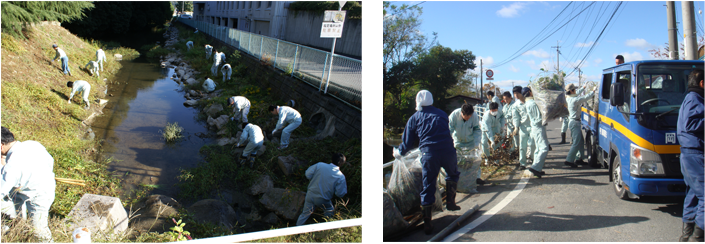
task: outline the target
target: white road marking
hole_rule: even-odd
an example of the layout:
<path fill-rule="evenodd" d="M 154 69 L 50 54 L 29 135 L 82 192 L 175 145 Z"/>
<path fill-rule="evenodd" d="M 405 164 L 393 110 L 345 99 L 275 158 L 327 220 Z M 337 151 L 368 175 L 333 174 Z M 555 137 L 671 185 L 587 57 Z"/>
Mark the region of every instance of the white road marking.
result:
<path fill-rule="evenodd" d="M 503 209 L 507 205 L 519 195 L 529 181 L 530 177 L 522 177 L 520 181 L 516 187 L 500 202 L 491 209 L 478 218 L 473 221 L 450 235 L 443 239 L 443 242 L 451 242 L 457 239 L 467 233 L 481 224 Z"/>

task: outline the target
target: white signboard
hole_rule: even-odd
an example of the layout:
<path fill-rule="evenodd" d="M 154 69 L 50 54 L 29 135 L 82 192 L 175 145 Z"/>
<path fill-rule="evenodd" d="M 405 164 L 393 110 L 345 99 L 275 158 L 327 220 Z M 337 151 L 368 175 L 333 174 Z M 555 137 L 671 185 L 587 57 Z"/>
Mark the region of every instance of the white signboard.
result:
<path fill-rule="evenodd" d="M 326 10 L 324 14 L 324 18 L 323 22 L 342 22 L 345 20 L 346 12 L 347 11 L 340 11 L 330 10 Z"/>
<path fill-rule="evenodd" d="M 324 20 L 322 24 L 321 33 L 320 38 L 339 38 L 342 36 L 345 17 L 347 11 L 325 11 Z"/>

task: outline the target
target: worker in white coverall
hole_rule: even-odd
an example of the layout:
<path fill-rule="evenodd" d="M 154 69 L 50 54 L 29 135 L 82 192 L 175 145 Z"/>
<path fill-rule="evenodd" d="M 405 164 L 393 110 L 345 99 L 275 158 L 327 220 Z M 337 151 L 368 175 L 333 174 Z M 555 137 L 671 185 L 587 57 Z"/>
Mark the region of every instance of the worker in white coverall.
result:
<path fill-rule="evenodd" d="M 229 98 L 228 97 L 227 102 L 229 106 L 233 107 L 233 115 L 230 120 L 236 120 L 236 119 L 242 122 L 248 122 L 247 116 L 249 112 L 251 104 L 249 100 L 245 97 L 241 96 L 233 96 Z"/>
<path fill-rule="evenodd" d="M 51 61 L 54 62 L 59 57 L 62 63 L 61 67 L 64 74 L 69 74 L 71 77 L 71 73 L 69 65 L 69 60 L 65 52 L 60 48 L 58 48 L 58 45 L 54 44 L 52 46 L 56 53 L 56 55 L 54 59 Z"/>
<path fill-rule="evenodd" d="M 285 106 L 270 106 L 268 110 L 274 115 L 278 115 L 278 121 L 276 127 L 272 132 L 272 136 L 273 135 L 280 130 L 282 130 L 281 134 L 280 143 L 278 149 L 282 150 L 289 146 L 289 140 L 290 136 L 294 129 L 298 128 L 302 122 L 302 118 L 299 112 L 291 107 Z M 285 124 L 289 124 L 285 127 L 284 126 Z"/>
<path fill-rule="evenodd" d="M 525 170 L 529 165 L 526 158 L 531 158 L 535 149 L 534 143 L 530 139 L 530 134 L 531 130 L 530 125 L 530 120 L 526 111 L 526 102 L 525 98 L 522 94 L 522 86 L 515 86 L 512 92 L 517 100 L 514 105 L 513 124 L 517 125 L 511 135 L 514 136 L 519 135 L 519 141 L 518 145 L 519 149 L 519 155 L 520 169 Z"/>
<path fill-rule="evenodd" d="M 193 41 L 189 41 L 186 43 L 187 49 L 187 50 L 191 50 L 189 49 L 193 48 Z"/>
<path fill-rule="evenodd" d="M 226 81 L 227 81 L 231 78 L 232 70 L 232 69 L 230 64 L 226 64 L 221 68 L 221 72 L 223 76 L 223 80 Z"/>
<path fill-rule="evenodd" d="M 34 228 L 33 234 L 43 242 L 53 242 L 51 232 L 48 226 L 49 210 L 55 198 L 55 188 L 56 184 L 53 169 L 54 159 L 41 144 L 35 141 L 16 141 L 13 134 L 6 127 L 1 127 L 1 154 L 6 157 L 6 163 L 0 172 L 2 178 L 0 182 L 0 196 L 3 200 L 3 213 L 8 214 L 12 219 L 25 210 Z M 10 201 L 14 204 L 6 204 Z"/>
<path fill-rule="evenodd" d="M 226 55 L 222 52 L 218 52 L 216 51 L 215 55 L 216 55 L 220 56 L 221 62 L 223 62 L 224 64 L 226 57 Z"/>
<path fill-rule="evenodd" d="M 332 163 L 328 164 L 320 162 L 311 166 L 306 170 L 305 175 L 310 181 L 306 195 L 304 205 L 301 213 L 297 221 L 297 226 L 304 225 L 316 207 L 324 209 L 324 216 L 328 217 L 333 216 L 335 210 L 331 200 L 334 194 L 339 197 L 343 197 L 347 192 L 346 179 L 339 167 L 346 163 L 346 157 L 340 153 L 332 154 Z"/>
<path fill-rule="evenodd" d="M 240 163 L 242 165 L 247 161 L 249 161 L 249 167 L 252 168 L 258 151 L 262 146 L 264 141 L 264 136 L 260 127 L 256 125 L 247 122 L 243 122 L 241 127 L 243 131 L 237 144 L 236 147 L 240 147 L 243 145 L 247 144 L 241 156 Z"/>
<path fill-rule="evenodd" d="M 536 146 L 536 150 L 534 154 L 534 161 L 528 169 L 533 175 L 539 178 L 546 173 L 542 171 L 549 148 L 546 130 L 543 124 L 542 115 L 538 105 L 535 103 L 531 89 L 525 86 L 522 90 L 522 94 L 526 99 L 525 108 L 530 120 L 531 128 L 531 139 Z"/>
<path fill-rule="evenodd" d="M 214 60 L 213 64 L 211 68 L 211 71 L 213 76 L 217 76 L 217 72 L 222 61 L 221 60 L 222 55 L 218 55 L 218 53 L 216 50 L 216 55 L 214 55 Z"/>
<path fill-rule="evenodd" d="M 83 100 L 86 104 L 85 109 L 89 109 L 90 108 L 89 97 L 91 86 L 87 81 L 82 80 L 78 80 L 74 82 L 71 81 L 67 82 L 67 87 L 72 88 L 72 92 L 71 92 L 68 100 L 68 104 L 71 104 L 71 100 L 76 93 L 81 93 L 82 95 Z"/>
<path fill-rule="evenodd" d="M 107 64 L 105 52 L 101 49 L 98 49 L 96 52 L 96 61 L 98 64 L 102 73 L 103 69 L 103 62 L 106 62 Z"/>
<path fill-rule="evenodd" d="M 205 51 L 207 60 L 209 60 L 212 53 L 213 47 L 210 45 L 206 44 L 205 47 Z"/>
<path fill-rule="evenodd" d="M 214 91 L 216 86 L 214 81 L 208 77 L 206 77 L 206 79 L 202 85 L 203 90 L 210 93 L 210 92 Z"/>
<path fill-rule="evenodd" d="M 95 61 L 89 61 L 86 65 L 85 67 L 89 72 L 92 76 L 93 75 L 99 76 L 99 66 L 97 62 Z"/>
<path fill-rule="evenodd" d="M 592 98 L 596 89 L 595 87 L 590 93 L 579 96 L 577 95 L 576 86 L 573 84 L 569 84 L 566 88 L 566 93 L 567 95 L 566 100 L 569 113 L 568 119 L 569 121 L 569 127 L 571 132 L 572 144 L 567 156 L 565 164 L 574 168 L 580 165 L 587 165 L 587 163 L 582 160 L 584 155 L 582 151 L 584 148 L 584 143 L 582 135 L 580 118 L 581 110 L 581 104 Z"/>
<path fill-rule="evenodd" d="M 503 113 L 505 124 L 504 123 L 505 129 L 508 133 L 507 137 L 512 135 L 508 135 L 514 130 L 514 126 L 512 117 L 514 112 L 514 106 L 515 102 L 512 98 L 511 92 L 503 92 L 503 101 L 506 103 L 503 107 Z M 512 139 L 512 143 L 508 146 L 510 151 L 516 150 L 518 146 L 518 135 L 514 135 Z"/>
<path fill-rule="evenodd" d="M 482 132 L 480 128 L 480 123 L 477 115 L 474 113 L 474 109 L 472 105 L 465 103 L 462 107 L 455 110 L 449 115 L 449 129 L 453 139 L 457 154 L 460 155 L 462 151 L 466 151 L 474 149 L 480 145 Z M 478 168 L 476 183 L 482 185 L 487 183 L 481 179 L 481 168 Z"/>
<path fill-rule="evenodd" d="M 489 156 L 490 154 L 490 148 L 494 149 L 498 148 L 494 140 L 496 134 L 500 133 L 501 129 L 499 112 L 498 111 L 498 104 L 492 101 L 489 105 L 489 109 L 484 115 L 481 122 L 482 124 L 481 128 L 482 132 L 482 138 L 481 140 L 482 144 L 482 148 L 484 155 Z M 486 160 L 485 163 L 489 163 Z"/>

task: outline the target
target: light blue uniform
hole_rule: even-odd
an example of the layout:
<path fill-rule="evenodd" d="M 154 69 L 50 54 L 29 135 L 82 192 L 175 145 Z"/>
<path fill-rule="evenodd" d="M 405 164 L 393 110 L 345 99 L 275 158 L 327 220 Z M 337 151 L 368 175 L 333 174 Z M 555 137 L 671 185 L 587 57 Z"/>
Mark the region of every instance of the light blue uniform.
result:
<path fill-rule="evenodd" d="M 78 80 L 74 82 L 72 87 L 72 91 L 69 97 L 69 103 L 73 97 L 76 93 L 81 93 L 82 95 L 83 100 L 86 104 L 88 106 L 90 105 L 89 101 L 89 97 L 91 86 L 87 81 L 82 80 Z"/>
<path fill-rule="evenodd" d="M 210 92 L 214 91 L 216 86 L 213 80 L 209 78 L 205 80 L 202 86 L 202 87 L 206 92 Z"/>
<path fill-rule="evenodd" d="M 455 148 L 468 148 L 470 149 L 478 147 L 481 141 L 481 131 L 478 116 L 475 112 L 467 121 L 464 121 L 461 115 L 461 109 L 459 108 L 454 110 L 449 117 L 449 129 L 453 139 Z"/>
<path fill-rule="evenodd" d="M 98 64 L 100 68 L 100 71 L 103 71 L 103 62 L 106 62 L 107 64 L 105 52 L 101 49 L 98 49 L 96 52 L 96 61 Z"/>
<path fill-rule="evenodd" d="M 52 240 L 52 235 L 48 226 L 49 210 L 55 198 L 55 189 L 56 183 L 54 178 L 53 167 L 54 161 L 52 156 L 47 152 L 46 148 L 36 141 L 26 141 L 24 142 L 16 141 L 7 153 L 6 159 L 7 163 L 1 170 L 2 178 L 0 184 L 0 196 L 3 200 L 3 212 L 13 217 L 17 215 L 25 206 L 27 213 L 28 219 L 30 219 L 35 229 L 35 236 L 46 241 Z M 14 204 L 6 204 L 10 201 Z"/>
<path fill-rule="evenodd" d="M 343 197 L 347 192 L 347 187 L 345 177 L 339 168 L 339 167 L 333 164 L 320 162 L 307 169 L 305 174 L 307 178 L 311 180 L 309 184 L 302 212 L 297 221 L 297 226 L 303 225 L 314 210 L 315 207 L 324 207 L 324 215 L 329 217 L 333 215 L 334 209 L 331 199 L 332 199 L 334 194 L 339 197 Z"/>
<path fill-rule="evenodd" d="M 212 51 L 213 47 L 209 45 L 205 45 L 205 51 L 207 59 L 208 60 L 209 60 L 212 53 Z"/>
<path fill-rule="evenodd" d="M 284 147 L 288 146 L 290 136 L 294 129 L 298 128 L 302 122 L 301 114 L 296 110 L 290 107 L 286 106 L 278 106 L 278 111 L 279 117 L 278 122 L 276 126 L 275 131 L 277 131 L 283 128 L 280 143 L 280 145 Z M 288 124 L 288 126 L 284 127 L 284 124 Z"/>
<path fill-rule="evenodd" d="M 242 157 L 247 157 L 251 155 L 256 156 L 258 150 L 262 147 L 264 140 L 264 136 L 260 127 L 256 125 L 250 123 L 245 126 L 239 140 L 238 144 L 243 145 L 247 140 L 248 142 L 242 154 Z"/>
<path fill-rule="evenodd" d="M 584 148 L 584 143 L 581 130 L 581 123 L 580 119 L 581 111 L 581 104 L 587 101 L 593 97 L 594 93 L 592 92 L 581 96 L 573 95 L 568 95 L 566 98 L 569 114 L 568 118 L 569 120 L 569 127 L 571 132 L 572 144 L 567 156 L 566 161 L 572 163 L 577 159 L 575 158 L 582 160 L 584 156 L 583 150 Z"/>
<path fill-rule="evenodd" d="M 547 135 L 546 130 L 542 123 L 542 115 L 537 104 L 536 104 L 532 96 L 525 99 L 526 101 L 525 108 L 529 117 L 531 126 L 531 139 L 536 146 L 536 150 L 534 154 L 534 160 L 531 166 L 534 170 L 541 172 L 548 152 L 549 146 L 547 139 Z"/>
<path fill-rule="evenodd" d="M 568 128 L 569 123 L 569 119 L 568 116 L 561 118 L 563 119 L 561 129 L 561 133 L 566 133 Z M 576 90 L 576 94 L 581 94 L 584 89 L 585 88 L 580 88 Z"/>
<path fill-rule="evenodd" d="M 489 103 L 487 103 L 486 107 L 486 111 L 490 111 L 490 109 L 489 107 L 491 102 L 493 102 L 497 103 L 498 105 L 498 115 L 500 118 L 500 122 L 503 126 L 504 122 L 503 111 L 503 106 L 501 102 L 501 99 L 497 96 L 493 96 L 493 97 Z"/>
<path fill-rule="evenodd" d="M 230 64 L 226 64 L 221 67 L 221 72 L 223 75 L 223 80 L 227 81 L 228 80 L 230 79 L 232 73 L 232 69 Z"/>
<path fill-rule="evenodd" d="M 52 62 L 56 60 L 59 57 L 62 63 L 62 71 L 66 74 L 70 73 L 69 63 L 68 65 L 69 60 L 66 54 L 61 48 L 58 48 L 54 51 L 56 51 L 56 55 Z"/>
<path fill-rule="evenodd" d="M 530 158 L 535 148 L 534 143 L 530 139 L 530 134 L 531 130 L 530 125 L 530 120 L 527 113 L 526 108 L 526 104 L 521 102 L 522 101 L 518 101 L 513 104 L 514 109 L 514 113 L 512 117 L 513 121 L 513 124 L 518 125 L 519 131 L 518 135 L 519 137 L 518 148 L 519 146 L 519 160 L 521 166 L 527 166 L 527 154 Z"/>
<path fill-rule="evenodd" d="M 515 127 L 513 123 L 514 106 L 517 102 L 513 99 L 510 103 L 506 104 L 503 108 L 503 115 L 506 125 L 507 137 L 513 131 Z M 514 151 L 517 146 L 518 141 L 519 137 L 518 134 L 512 138 L 512 142 L 510 146 L 510 151 Z"/>
<path fill-rule="evenodd" d="M 482 124 L 481 128 L 482 132 L 482 138 L 481 140 L 483 153 L 486 155 L 489 155 L 489 148 L 490 148 L 488 140 L 494 140 L 495 134 L 500 133 L 501 128 L 500 121 L 501 118 L 498 111 L 497 115 L 491 115 L 490 110 L 487 110 L 484 115 L 482 119 Z M 493 149 L 496 149 L 498 145 L 494 145 Z"/>

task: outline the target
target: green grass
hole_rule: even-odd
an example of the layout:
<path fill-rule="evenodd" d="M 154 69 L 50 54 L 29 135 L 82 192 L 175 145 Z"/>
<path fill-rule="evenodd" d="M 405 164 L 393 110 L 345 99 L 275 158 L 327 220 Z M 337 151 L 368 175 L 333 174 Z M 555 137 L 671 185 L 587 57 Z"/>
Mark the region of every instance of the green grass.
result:
<path fill-rule="evenodd" d="M 174 142 L 184 137 L 182 133 L 181 132 L 183 131 L 183 127 L 180 127 L 177 122 L 173 122 L 175 123 L 168 123 L 162 131 L 162 136 L 165 140 L 167 142 Z"/>

